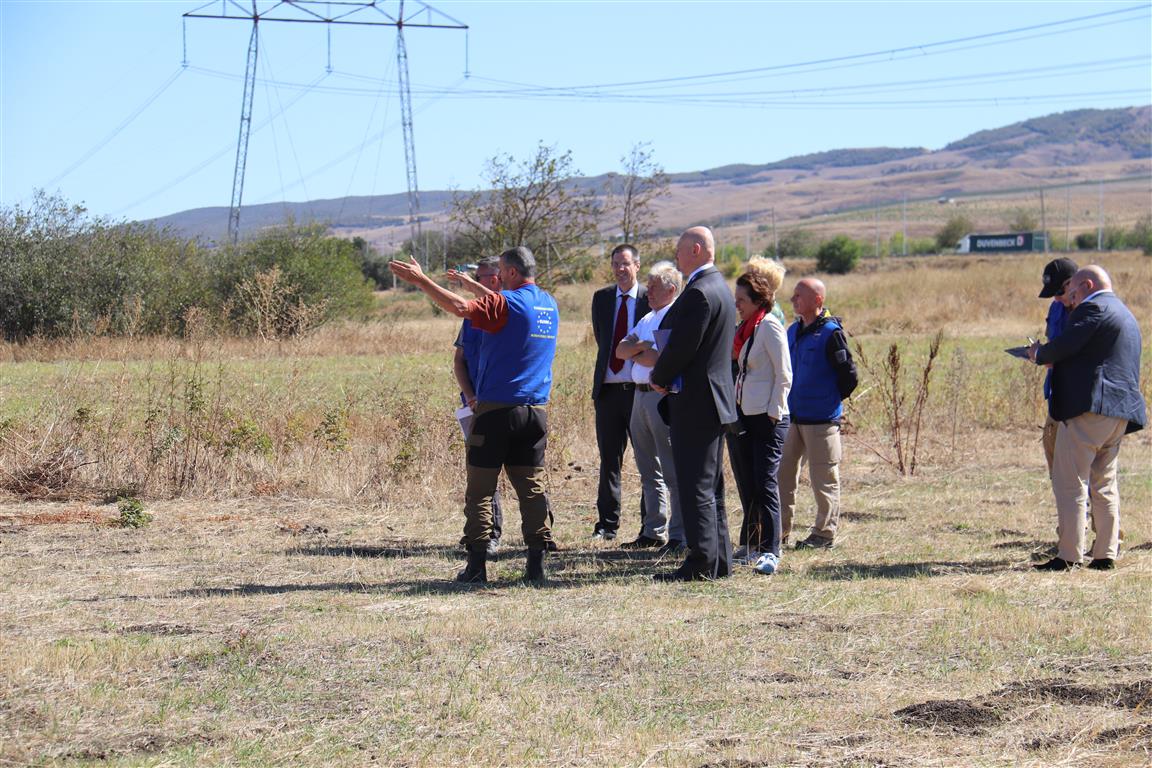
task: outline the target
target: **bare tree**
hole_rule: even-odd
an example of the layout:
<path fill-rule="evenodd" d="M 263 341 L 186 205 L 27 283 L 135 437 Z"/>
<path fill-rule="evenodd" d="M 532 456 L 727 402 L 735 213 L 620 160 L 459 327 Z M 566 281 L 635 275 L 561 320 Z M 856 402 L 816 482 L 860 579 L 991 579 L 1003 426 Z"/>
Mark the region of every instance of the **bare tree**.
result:
<path fill-rule="evenodd" d="M 611 207 L 618 210 L 621 233 L 625 242 L 634 242 L 648 234 L 655 220 L 654 201 L 669 193 L 669 178 L 654 158 L 650 143 L 638 143 L 632 147 L 629 154 L 621 158 L 623 173 L 619 175 L 613 174 L 609 181 L 609 192 L 612 203 Z"/>
<path fill-rule="evenodd" d="M 596 196 L 589 190 L 578 187 L 573 180 L 580 173 L 574 168 L 570 150 L 560 154 L 555 147 L 540 143 L 530 158 L 519 162 L 510 155 L 493 157 L 487 163 L 484 177 L 490 189 L 454 194 L 451 206 L 451 218 L 458 227 L 459 236 L 474 249 L 471 253 L 494 255 L 509 247 L 525 245 L 534 250 L 543 264 L 596 234 L 600 207 Z"/>

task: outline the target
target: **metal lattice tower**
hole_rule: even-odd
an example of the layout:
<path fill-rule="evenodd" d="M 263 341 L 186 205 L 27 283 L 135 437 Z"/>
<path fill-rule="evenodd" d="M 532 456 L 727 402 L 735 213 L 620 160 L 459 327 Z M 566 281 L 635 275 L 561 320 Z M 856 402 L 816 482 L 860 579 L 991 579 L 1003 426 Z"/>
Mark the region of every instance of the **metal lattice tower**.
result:
<path fill-rule="evenodd" d="M 245 79 L 241 117 L 229 220 L 229 236 L 232 243 L 237 242 L 254 92 L 258 46 L 258 24 L 263 21 L 371 26 L 391 26 L 397 29 L 397 57 L 410 222 L 414 250 L 420 234 L 420 213 L 407 49 L 404 37 L 404 27 L 468 30 L 466 25 L 418 0 L 398 0 L 395 14 L 387 12 L 388 0 L 250 0 L 250 8 L 235 0 L 213 0 L 205 5 L 184 14 L 184 18 L 228 19 L 249 21 L 252 25 Z M 218 6 L 219 12 L 210 11 Z"/>
<path fill-rule="evenodd" d="M 417 249 L 421 233 L 420 210 L 414 142 L 413 119 L 410 92 L 408 58 L 404 34 L 403 21 L 397 23 L 397 66 L 400 94 L 404 148 L 406 167 L 410 232 L 414 253 Z M 401 16 L 403 8 L 403 0 L 401 0 Z"/>

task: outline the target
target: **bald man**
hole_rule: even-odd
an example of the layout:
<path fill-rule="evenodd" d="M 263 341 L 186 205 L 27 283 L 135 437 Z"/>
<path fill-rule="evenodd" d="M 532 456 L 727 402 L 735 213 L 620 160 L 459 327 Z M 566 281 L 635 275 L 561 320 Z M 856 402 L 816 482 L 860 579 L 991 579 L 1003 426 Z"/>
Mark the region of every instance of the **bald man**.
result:
<path fill-rule="evenodd" d="M 1066 571 L 1080 565 L 1084 550 L 1084 523 L 1090 497 L 1092 520 L 1096 534 L 1088 569 L 1113 570 L 1119 549 L 1120 519 L 1117 477 L 1118 456 L 1123 436 L 1146 426 L 1146 409 L 1139 383 L 1142 339 L 1137 321 L 1112 290 L 1112 281 L 1102 267 L 1091 265 L 1076 271 L 1068 285 L 1075 306 L 1061 335 L 1044 345 L 1033 344 L 1029 356 L 1039 364 L 1052 364 L 1052 389 L 1049 405 L 1050 417 L 1058 423 L 1052 470 L 1052 481 L 1058 516 L 1058 556 L 1035 567 L 1042 571 Z"/>
<path fill-rule="evenodd" d="M 655 575 L 655 581 L 683 581 L 712 580 L 730 575 L 732 554 L 723 499 L 722 466 L 722 437 L 727 426 L 737 422 L 731 356 L 736 324 L 735 306 L 723 275 L 714 266 L 715 245 L 711 231 L 704 227 L 694 227 L 683 232 L 676 247 L 677 268 L 686 277 L 684 289 L 663 319 L 661 329 L 670 332 L 650 374 L 651 386 L 666 397 L 671 447 L 688 553 L 684 562 L 674 571 Z"/>
<path fill-rule="evenodd" d="M 796 544 L 796 549 L 826 549 L 834 546 L 840 512 L 839 464 L 841 457 L 840 421 L 842 416 L 842 400 L 851 395 L 858 383 L 857 373 L 840 320 L 824 307 L 826 288 L 819 279 L 805 278 L 797 282 L 791 300 L 796 319 L 787 332 L 793 379 L 788 401 L 791 423 L 783 449 L 779 473 L 782 543 L 786 543 L 790 535 L 795 506 L 796 489 L 802 464 L 807 462 L 816 504 L 815 522 L 808 536 Z"/>

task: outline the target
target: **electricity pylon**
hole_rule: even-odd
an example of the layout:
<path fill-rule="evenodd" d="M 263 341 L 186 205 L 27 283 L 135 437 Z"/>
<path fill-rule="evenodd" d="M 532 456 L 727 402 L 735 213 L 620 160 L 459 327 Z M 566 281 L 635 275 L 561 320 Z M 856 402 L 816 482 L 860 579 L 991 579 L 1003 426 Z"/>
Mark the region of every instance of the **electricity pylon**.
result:
<path fill-rule="evenodd" d="M 404 36 L 404 27 L 468 30 L 466 25 L 418 0 L 357 0 L 250 0 L 246 5 L 237 0 L 213 0 L 198 8 L 182 15 L 186 18 L 226 19 L 251 21 L 252 27 L 247 62 L 229 222 L 229 237 L 232 244 L 238 241 L 240 212 L 244 182 L 258 51 L 258 26 L 260 22 L 314 23 L 365 26 L 388 26 L 397 28 L 397 56 L 411 236 L 414 249 L 420 237 L 420 215 L 407 51 Z M 386 9 L 394 5 L 397 12 L 391 13 Z M 215 14 L 208 9 L 219 7 Z"/>

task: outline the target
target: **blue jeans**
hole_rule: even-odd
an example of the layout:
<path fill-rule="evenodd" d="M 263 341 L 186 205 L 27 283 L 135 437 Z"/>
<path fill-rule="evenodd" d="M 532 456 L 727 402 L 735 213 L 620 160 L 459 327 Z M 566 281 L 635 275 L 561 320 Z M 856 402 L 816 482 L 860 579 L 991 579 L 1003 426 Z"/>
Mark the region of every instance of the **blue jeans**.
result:
<path fill-rule="evenodd" d="M 743 509 L 743 521 L 740 534 L 739 543 L 759 552 L 771 552 L 779 557 L 781 546 L 781 509 L 778 480 L 778 474 L 783 447 L 789 426 L 789 417 L 776 421 L 766 414 L 746 415 L 739 413 L 743 431 L 739 434 L 728 434 L 729 454 Z"/>

